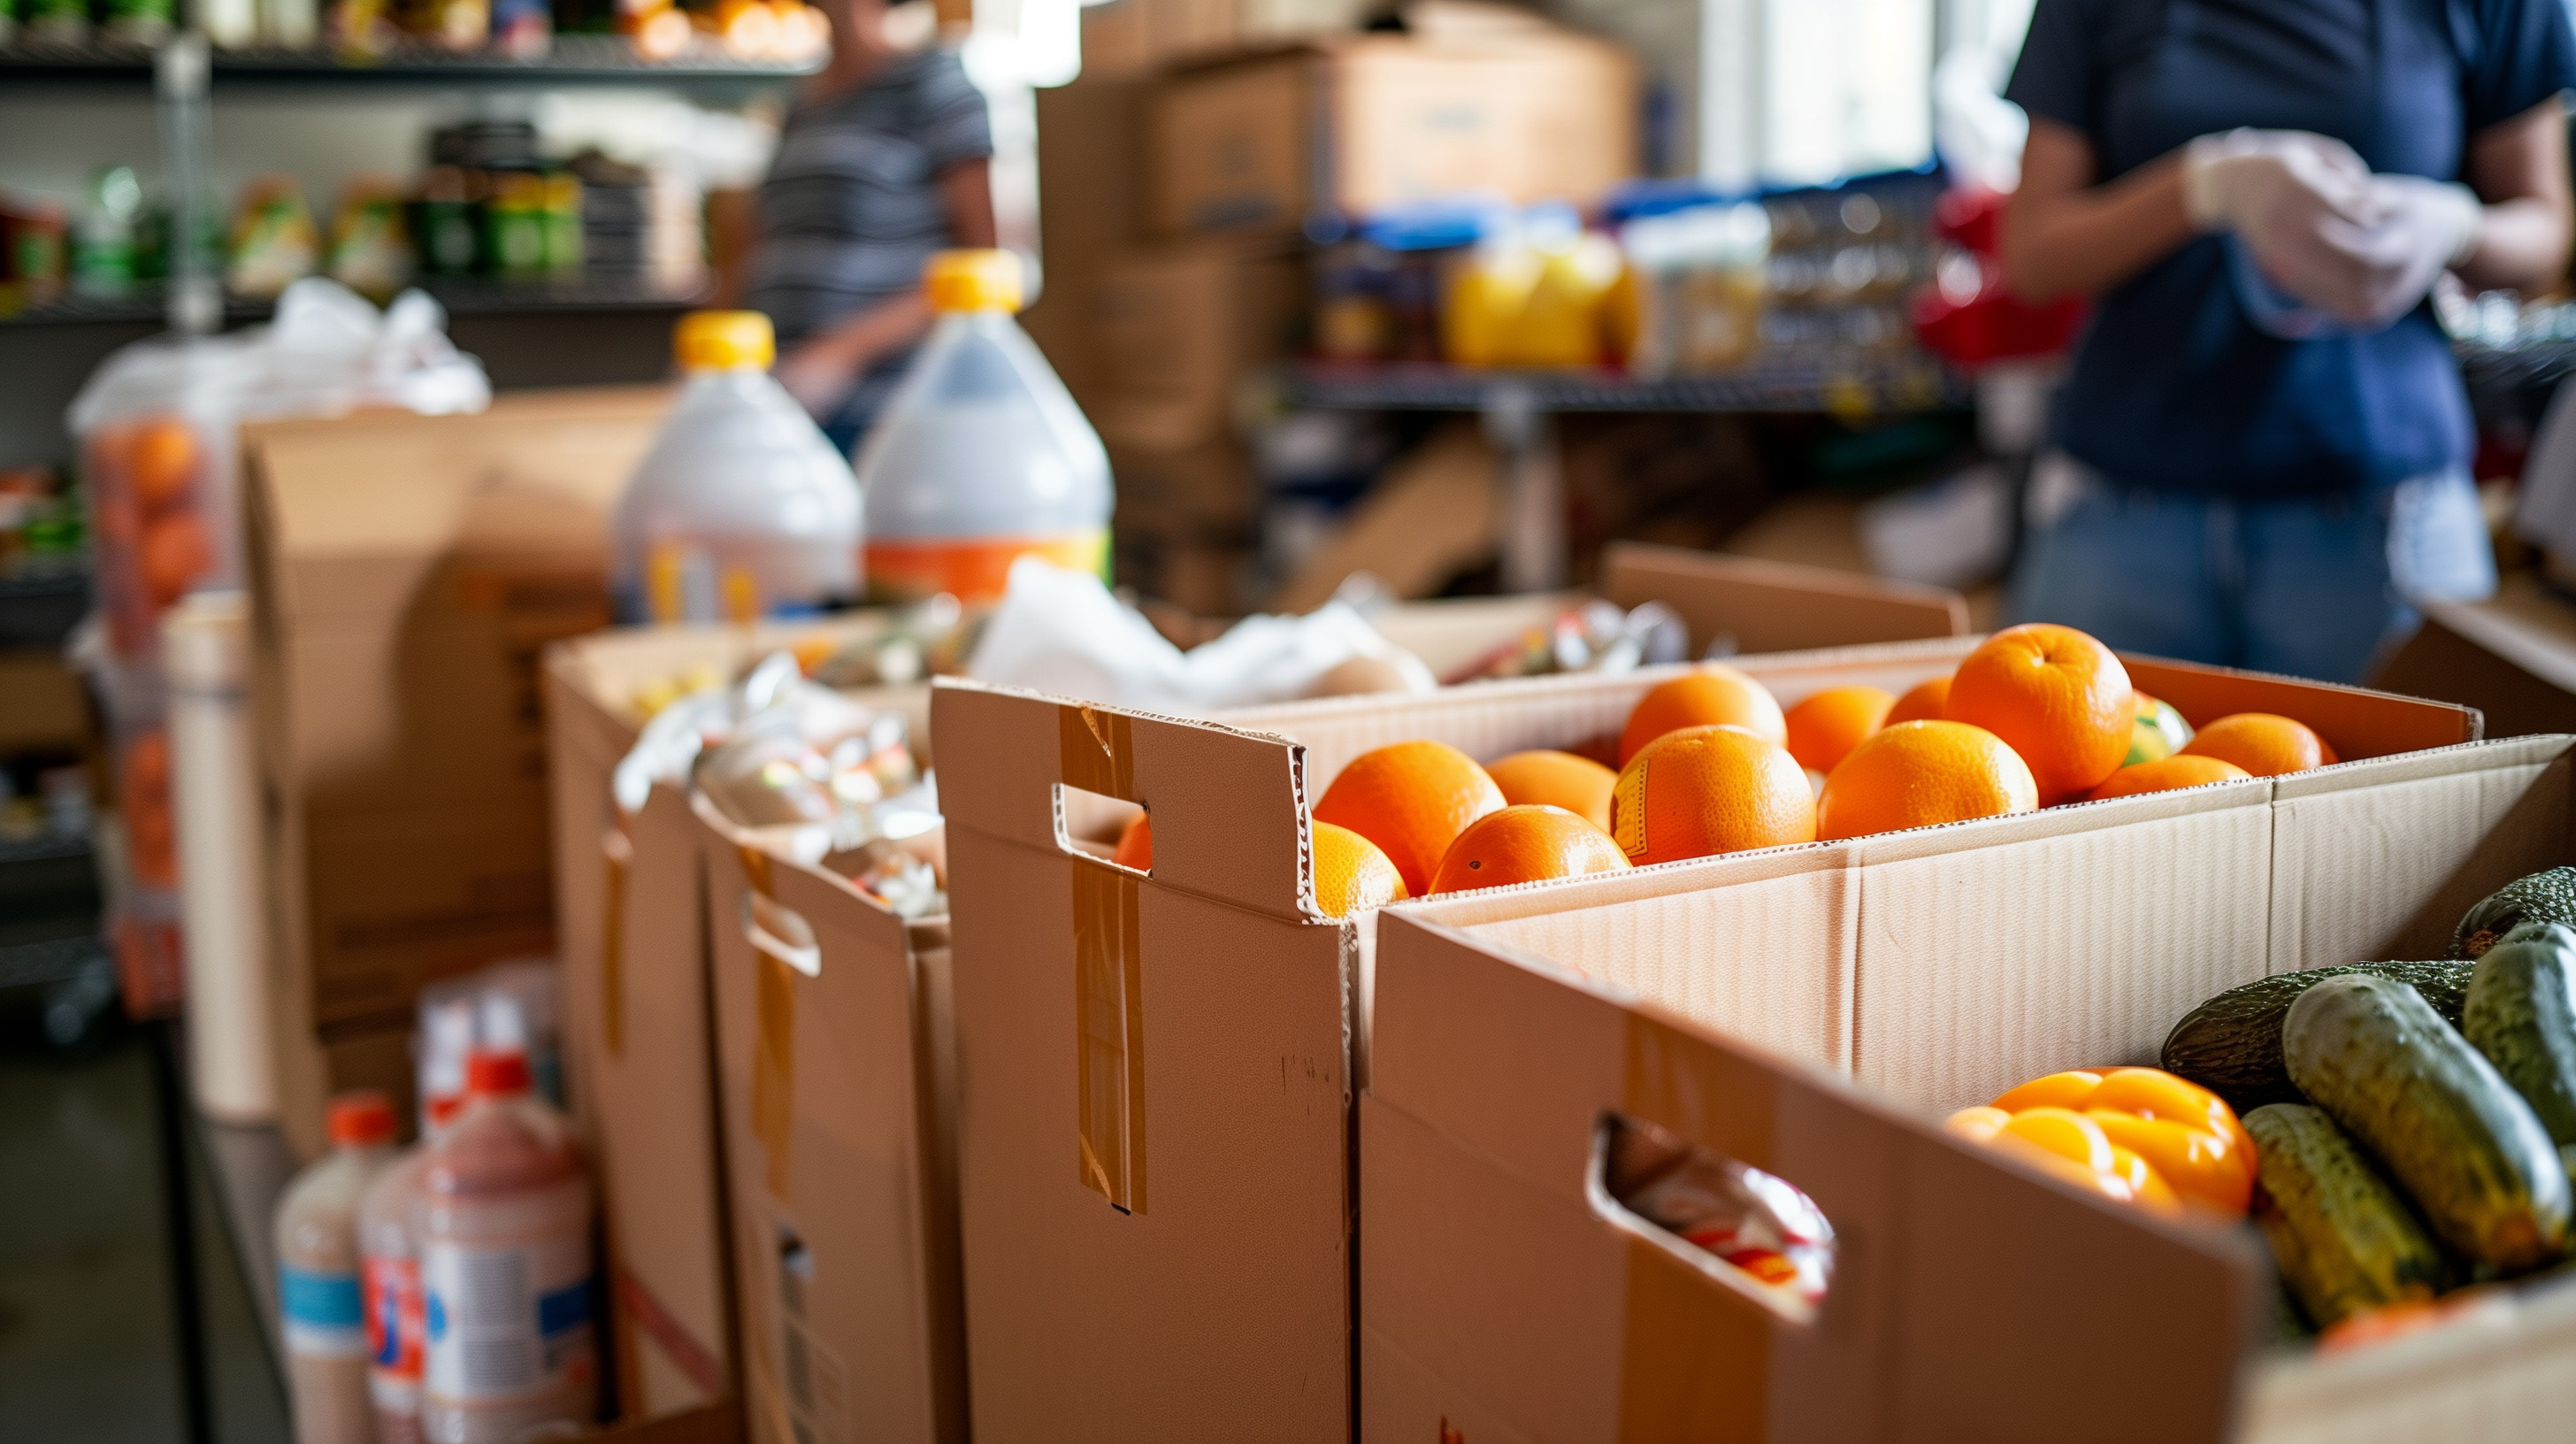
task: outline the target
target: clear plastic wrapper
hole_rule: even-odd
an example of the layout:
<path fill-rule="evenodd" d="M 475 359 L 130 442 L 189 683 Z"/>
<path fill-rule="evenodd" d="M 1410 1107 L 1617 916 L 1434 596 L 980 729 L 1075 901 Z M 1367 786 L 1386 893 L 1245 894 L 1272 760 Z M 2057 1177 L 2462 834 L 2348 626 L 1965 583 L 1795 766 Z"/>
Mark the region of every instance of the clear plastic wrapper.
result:
<path fill-rule="evenodd" d="M 1813 1312 L 1829 1291 L 1836 1249 L 1835 1231 L 1813 1200 L 1785 1179 L 1687 1142 L 1655 1125 L 1622 1118 L 1612 1124 L 1606 1182 L 1613 1198 L 1629 1212 L 1732 1269 L 1759 1288 L 1788 1296 L 1798 1312 Z"/>

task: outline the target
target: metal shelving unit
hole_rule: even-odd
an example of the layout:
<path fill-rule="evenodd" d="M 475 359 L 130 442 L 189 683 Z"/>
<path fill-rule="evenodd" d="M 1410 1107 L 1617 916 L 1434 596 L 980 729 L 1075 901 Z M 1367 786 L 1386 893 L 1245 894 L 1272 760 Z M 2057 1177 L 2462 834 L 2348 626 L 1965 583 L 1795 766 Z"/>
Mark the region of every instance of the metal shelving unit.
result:
<path fill-rule="evenodd" d="M 639 57 L 624 36 L 569 34 L 556 36 L 546 57 L 523 60 L 492 51 L 458 53 L 428 46 L 406 46 L 378 59 L 348 59 L 330 52 L 265 47 L 216 50 L 211 59 L 211 80 L 216 89 L 263 87 L 557 88 L 566 86 L 666 88 L 712 97 L 749 95 L 813 73 L 818 66 L 742 60 L 705 45 L 668 62 Z M 74 47 L 23 41 L 0 48 L 0 82 L 146 87 L 154 80 L 154 52 L 146 47 L 99 42 Z"/>
<path fill-rule="evenodd" d="M 493 277 L 424 277 L 410 283 L 438 300 L 451 316 L 684 308 L 701 302 L 708 293 L 706 284 L 678 289 L 638 278 L 586 274 L 575 280 L 516 280 Z M 67 296 L 61 300 L 0 317 L 0 327 L 17 326 L 154 323 L 167 315 L 166 292 L 158 282 L 142 284 L 126 297 L 106 298 Z M 229 295 L 223 301 L 222 318 L 231 325 L 266 320 L 275 310 L 272 300 Z"/>

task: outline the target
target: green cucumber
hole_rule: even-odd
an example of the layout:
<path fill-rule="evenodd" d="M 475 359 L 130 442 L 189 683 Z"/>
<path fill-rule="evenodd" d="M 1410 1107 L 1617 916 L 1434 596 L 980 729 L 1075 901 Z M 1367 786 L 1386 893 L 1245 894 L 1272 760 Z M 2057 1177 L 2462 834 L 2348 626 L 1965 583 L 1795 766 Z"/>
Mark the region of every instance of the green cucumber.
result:
<path fill-rule="evenodd" d="M 2476 964 L 2461 1027 L 2467 1039 L 2529 1105 L 2556 1144 L 2576 1143 L 2576 930 L 2552 921 L 2524 921 L 2484 954 Z"/>
<path fill-rule="evenodd" d="M 2404 1199 L 2356 1144 L 2322 1110 L 2303 1104 L 2270 1104 L 2245 1114 L 2242 1122 L 2256 1144 L 2258 1177 L 2251 1207 L 2285 1282 L 2310 1321 L 2321 1329 L 2359 1312 L 2409 1300 L 2433 1298 L 2442 1288 L 2445 1259 Z"/>
<path fill-rule="evenodd" d="M 2452 958 L 2475 960 L 2524 921 L 2542 921 L 2576 925 L 2576 867 L 2563 866 L 2524 876 L 2477 903 L 2457 925 L 2450 953 Z"/>
<path fill-rule="evenodd" d="M 2569 1178 L 2543 1125 L 2497 1071 L 2410 987 L 2387 978 L 2353 973 L 2319 982 L 2294 1001 L 2283 1023 L 2283 1053 L 2292 1082 L 2373 1154 L 2409 1197 L 2440 1241 L 2472 1262 L 2503 1273 L 2525 1272 L 2556 1260 L 2566 1248 L 2571 1200 Z"/>
<path fill-rule="evenodd" d="M 2364 973 L 2409 983 L 2447 1020 L 2458 1022 L 2475 965 L 2457 961 L 2430 962 L 2368 962 L 2307 970 L 2264 978 L 2213 997 L 2181 1018 L 2162 1047 L 2160 1062 L 2165 1069 L 2222 1095 L 2240 1114 L 2267 1103 L 2304 1101 L 2290 1080 L 2281 1057 L 2281 1023 L 2291 1004 L 2310 987 L 2330 977 Z"/>

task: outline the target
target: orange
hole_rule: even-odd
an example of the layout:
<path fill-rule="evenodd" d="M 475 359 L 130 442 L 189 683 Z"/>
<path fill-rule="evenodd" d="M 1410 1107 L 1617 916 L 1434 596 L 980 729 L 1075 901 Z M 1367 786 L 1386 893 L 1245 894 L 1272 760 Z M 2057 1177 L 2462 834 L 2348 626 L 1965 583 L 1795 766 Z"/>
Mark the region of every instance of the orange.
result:
<path fill-rule="evenodd" d="M 1756 848 L 1808 842 L 1816 837 L 1816 805 L 1804 772 L 1783 747 L 1737 726 L 1708 724 L 1663 735 L 1634 756 L 1619 775 L 1612 807 L 1612 835 L 1631 863 L 1648 864 Z"/>
<path fill-rule="evenodd" d="M 1508 805 L 1545 805 L 1559 807 L 1585 819 L 1606 833 L 1609 829 L 1610 803 L 1617 776 L 1617 771 L 1591 759 L 1560 751 L 1536 750 L 1512 754 L 1485 766 Z"/>
<path fill-rule="evenodd" d="M 1313 869 L 1317 906 L 1325 915 L 1336 918 L 1404 899 L 1409 894 L 1393 863 L 1375 844 L 1349 829 L 1318 821 L 1312 824 Z"/>
<path fill-rule="evenodd" d="M 1687 673 L 1654 687 L 1639 700 L 1621 733 L 1619 757 L 1622 768 L 1648 744 L 1667 733 L 1687 727 L 1723 724 L 1736 725 L 1776 745 L 1786 742 L 1785 720 L 1777 701 L 1760 682 L 1723 663 L 1702 663 Z"/>
<path fill-rule="evenodd" d="M 1149 813 L 1140 811 L 1124 825 L 1113 851 L 1112 861 L 1119 865 L 1150 873 L 1153 865 L 1153 847 Z"/>
<path fill-rule="evenodd" d="M 1952 680 L 1950 676 L 1944 675 L 1929 679 L 1912 688 L 1899 699 L 1882 721 L 1882 726 L 1892 726 L 1902 722 L 1928 720 L 1943 720 Z"/>
<path fill-rule="evenodd" d="M 2055 624 L 2035 623 L 2012 627 L 1991 636 L 1962 662 L 1953 679 L 1944 715 L 1948 720 L 1980 726 L 2005 741 L 2029 767 L 2042 807 L 2089 793 L 2121 766 L 2129 750 L 2135 725 L 2134 693 L 2124 667 L 2110 649 L 2086 633 Z"/>
<path fill-rule="evenodd" d="M 1799 702 L 1785 713 L 1786 748 L 1802 767 L 1828 774 L 1859 742 L 1879 729 L 1897 700 L 1891 694 L 1874 687 L 1853 685 L 1828 688 Z"/>
<path fill-rule="evenodd" d="M 2087 800 L 2097 800 L 2197 786 L 2213 782 L 2238 779 L 2250 776 L 2243 768 L 2217 758 L 2194 755 L 2179 755 L 2124 766 L 2088 795 Z"/>
<path fill-rule="evenodd" d="M 197 465 L 197 447 L 193 433 L 183 419 L 165 416 L 142 422 L 136 429 L 125 452 L 129 479 L 134 495 L 146 509 L 160 509 L 181 497 L 188 488 Z"/>
<path fill-rule="evenodd" d="M 213 565 L 213 541 L 203 521 L 191 511 L 179 511 L 148 523 L 143 533 L 139 556 L 142 579 L 154 605 L 166 607 L 188 591 Z"/>
<path fill-rule="evenodd" d="M 1396 867 L 1409 896 L 1425 892 L 1449 847 L 1471 822 L 1506 805 L 1494 782 L 1469 756 L 1445 744 L 1421 740 L 1389 744 L 1358 756 L 1341 771 L 1313 809 L 1313 819 L 1349 829 L 1379 847 Z"/>
<path fill-rule="evenodd" d="M 1952 721 L 1916 721 L 1885 728 L 1857 746 L 1828 779 L 1817 804 L 1817 837 L 1829 840 L 2036 809 L 2037 791 L 2028 766 L 1998 738 L 1981 728 Z"/>
<path fill-rule="evenodd" d="M 1435 893 L 1460 892 L 1628 868 L 1629 862 L 1606 833 L 1570 811 L 1555 806 L 1515 804 L 1480 818 L 1461 834 L 1445 855 L 1430 890 Z"/>
<path fill-rule="evenodd" d="M 2229 762 L 2256 776 L 2270 776 L 2328 765 L 2339 760 L 2332 748 L 2306 725 L 2275 714 L 2247 712 L 2222 717 L 2204 726 L 2179 755 L 2209 757 Z"/>

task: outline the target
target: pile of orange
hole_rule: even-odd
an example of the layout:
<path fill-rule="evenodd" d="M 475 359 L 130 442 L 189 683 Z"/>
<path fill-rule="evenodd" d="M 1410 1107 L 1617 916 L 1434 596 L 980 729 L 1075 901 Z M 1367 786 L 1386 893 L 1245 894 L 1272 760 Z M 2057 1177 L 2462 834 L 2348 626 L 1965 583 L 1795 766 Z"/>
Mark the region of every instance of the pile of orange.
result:
<path fill-rule="evenodd" d="M 102 602 L 114 645 L 128 655 L 149 650 L 157 641 L 160 614 L 213 571 L 217 561 L 215 537 L 201 511 L 205 503 L 199 482 L 206 458 L 193 426 L 183 417 L 165 414 L 99 428 L 86 439 L 86 473 L 102 556 Z"/>
<path fill-rule="evenodd" d="M 2273 714 L 2241 713 L 2215 719 L 2195 733 L 2173 706 L 2135 690 L 2120 659 L 2095 638 L 2070 627 L 2034 623 L 1996 632 L 1947 675 L 1927 680 L 1899 697 L 1871 686 L 1837 686 L 1811 694 L 1786 711 L 1759 680 L 1723 663 L 1704 663 L 1645 692 L 1617 736 L 1618 769 L 1560 750 L 1513 753 L 1484 766 L 1448 745 L 1420 740 L 1381 747 L 1351 761 L 1315 806 L 1318 907 L 1371 906 L 1391 886 L 1395 897 L 1470 890 L 1817 840 L 1833 840 L 2323 766 L 2337 754 L 2305 724 Z M 1393 880 L 1352 892 L 1344 880 L 1357 867 L 1375 877 Z"/>

